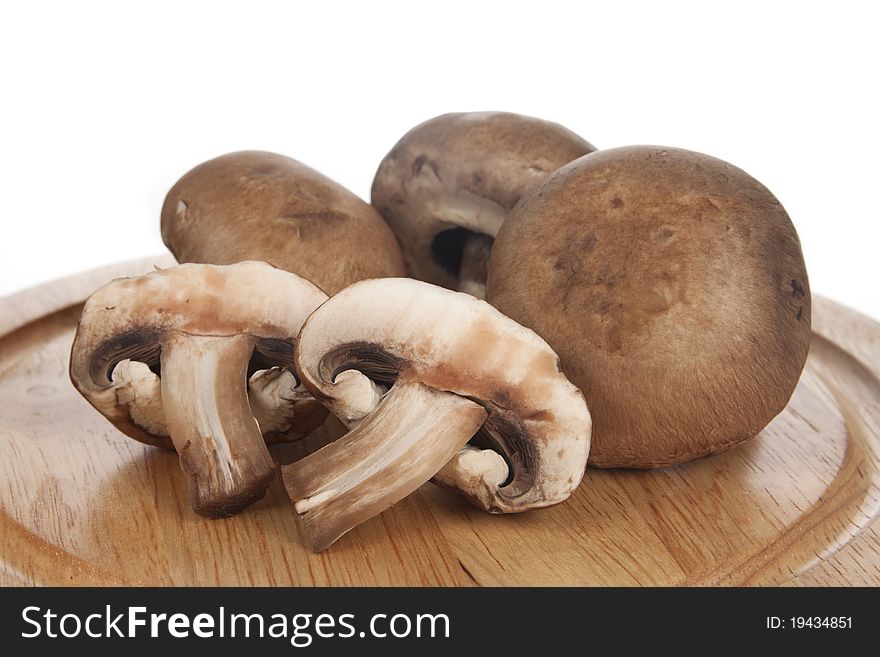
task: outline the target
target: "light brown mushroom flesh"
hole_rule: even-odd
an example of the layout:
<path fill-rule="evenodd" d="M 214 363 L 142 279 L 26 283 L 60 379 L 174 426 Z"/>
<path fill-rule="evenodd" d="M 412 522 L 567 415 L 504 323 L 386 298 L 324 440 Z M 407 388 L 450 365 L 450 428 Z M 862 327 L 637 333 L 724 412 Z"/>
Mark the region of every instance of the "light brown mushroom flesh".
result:
<path fill-rule="evenodd" d="M 124 433 L 143 442 L 176 449 L 187 478 L 192 507 L 198 513 L 212 517 L 230 515 L 263 497 L 276 469 L 263 435 L 274 441 L 297 439 L 320 424 L 327 413 L 302 387 L 292 371 L 294 340 L 305 318 L 328 297 L 315 286 L 302 278 L 258 261 L 226 266 L 184 264 L 136 278 L 114 280 L 96 291 L 86 302 L 71 351 L 70 378 L 82 395 Z"/>
<path fill-rule="evenodd" d="M 581 481 L 590 447 L 590 418 L 581 393 L 560 373 L 557 356 L 540 337 L 509 319 L 482 300 L 411 279 L 383 279 L 356 283 L 334 296 L 309 317 L 297 339 L 296 367 L 306 388 L 351 428 L 343 438 L 282 469 L 283 480 L 302 522 L 304 533 L 316 551 L 326 548 L 347 531 L 391 506 L 435 475 L 437 482 L 456 490 L 478 506 L 492 513 L 509 513 L 550 505 L 566 499 Z"/>

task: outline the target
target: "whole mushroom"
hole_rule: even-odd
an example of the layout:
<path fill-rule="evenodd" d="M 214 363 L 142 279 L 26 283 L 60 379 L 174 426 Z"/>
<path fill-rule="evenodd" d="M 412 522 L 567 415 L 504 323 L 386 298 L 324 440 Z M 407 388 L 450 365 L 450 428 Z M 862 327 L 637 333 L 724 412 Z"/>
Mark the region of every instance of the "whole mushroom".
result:
<path fill-rule="evenodd" d="M 502 112 L 447 113 L 427 121 L 410 130 L 383 159 L 375 176 L 372 189 L 372 203 L 382 214 L 398 238 L 409 272 L 416 278 L 484 298 L 488 259 L 494 237 L 510 211 L 525 192 L 559 167 L 595 149 L 592 145 L 560 125 L 527 116 Z"/>
<path fill-rule="evenodd" d="M 784 408 L 798 382 L 810 345 L 810 289 L 798 236 L 784 208 L 766 187 L 743 171 L 716 158 L 686 150 L 648 146 L 635 146 L 601 151 L 576 160 L 548 177 L 522 200 L 500 230 L 491 256 L 487 299 L 507 315 L 541 335 L 560 356 L 564 372 L 585 394 L 595 424 L 590 464 L 605 467 L 653 467 L 674 464 L 721 451 L 754 436 Z"/>
<path fill-rule="evenodd" d="M 79 392 L 120 430 L 141 442 L 176 449 L 187 478 L 191 503 L 196 512 L 213 518 L 229 515 L 262 498 L 277 468 L 265 443 L 296 439 L 320 425 L 327 413 L 302 387 L 292 371 L 294 343 L 304 319 L 328 297 L 309 281 L 261 262 L 244 262 L 228 266 L 185 264 L 138 277 L 114 280 L 96 291 L 85 304 L 71 351 L 70 378 Z"/>
<path fill-rule="evenodd" d="M 576 489 L 583 475 L 590 444 L 590 417 L 582 395 L 560 372 L 557 356 L 537 334 L 520 326 L 482 300 L 411 279 L 381 279 L 356 283 L 337 294 L 315 311 L 303 326 L 296 348 L 297 369 L 307 389 L 351 428 L 345 436 L 303 459 L 282 467 L 283 480 L 314 550 L 323 550 L 347 531 L 391 506 L 435 475 L 438 483 L 456 490 L 480 508 L 493 513 L 517 512 L 562 502 Z"/>
<path fill-rule="evenodd" d="M 164 241 L 179 262 L 229 264 L 245 260 L 261 260 L 310 280 L 329 294 L 362 279 L 405 275 L 400 250 L 389 227 L 372 207 L 335 182 L 296 160 L 270 152 L 244 151 L 224 155 L 199 165 L 183 176 L 167 194 L 161 213 L 161 228 Z"/>

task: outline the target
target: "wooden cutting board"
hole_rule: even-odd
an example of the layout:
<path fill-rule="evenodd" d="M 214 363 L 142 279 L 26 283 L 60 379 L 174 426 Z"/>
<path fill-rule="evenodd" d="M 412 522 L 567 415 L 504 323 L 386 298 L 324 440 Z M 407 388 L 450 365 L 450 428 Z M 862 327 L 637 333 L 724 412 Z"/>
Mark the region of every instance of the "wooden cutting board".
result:
<path fill-rule="evenodd" d="M 727 453 L 674 468 L 650 472 L 589 470 L 580 489 L 565 505 L 517 516 L 489 516 L 430 483 L 379 517 L 354 530 L 321 555 L 314 555 L 304 546 L 283 489 L 277 480 L 266 499 L 232 519 L 210 520 L 196 516 L 188 506 L 176 454 L 138 444 L 119 433 L 75 392 L 66 376 L 69 350 L 82 301 L 99 285 L 116 276 L 138 274 L 173 261 L 164 256 L 87 272 L 0 300 L 0 584 L 83 585 L 473 585 L 880 584 L 880 358 L 880 325 L 825 299 L 814 299 L 814 341 L 805 372 L 789 407 L 757 438 Z M 290 448 L 278 458 L 292 459 Z"/>

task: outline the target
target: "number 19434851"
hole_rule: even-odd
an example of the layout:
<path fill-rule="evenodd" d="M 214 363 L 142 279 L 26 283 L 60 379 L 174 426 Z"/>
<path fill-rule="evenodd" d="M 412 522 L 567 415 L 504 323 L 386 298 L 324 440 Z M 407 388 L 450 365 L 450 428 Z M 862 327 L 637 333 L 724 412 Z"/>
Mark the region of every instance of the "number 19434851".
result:
<path fill-rule="evenodd" d="M 848 616 L 795 616 L 784 618 L 776 616 L 768 616 L 766 619 L 766 629 L 852 629 L 852 617 Z"/>

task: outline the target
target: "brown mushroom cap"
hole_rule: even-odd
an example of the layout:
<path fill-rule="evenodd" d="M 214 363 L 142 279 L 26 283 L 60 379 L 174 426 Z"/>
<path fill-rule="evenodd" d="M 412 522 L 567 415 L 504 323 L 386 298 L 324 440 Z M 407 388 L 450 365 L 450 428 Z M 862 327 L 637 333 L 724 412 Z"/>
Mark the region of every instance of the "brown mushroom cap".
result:
<path fill-rule="evenodd" d="M 295 439 L 319 425 L 327 414 L 292 375 L 294 341 L 305 318 L 328 297 L 309 281 L 261 262 L 244 262 L 228 266 L 185 264 L 138 277 L 114 280 L 97 290 L 85 304 L 71 351 L 70 378 L 80 393 L 121 431 L 142 442 L 177 449 L 188 477 L 194 510 L 209 516 L 228 515 L 262 497 L 275 468 L 261 433 L 270 433 L 270 441 Z"/>
<path fill-rule="evenodd" d="M 782 205 L 764 186 L 738 168 L 707 155 L 673 148 L 635 146 L 596 152 L 563 167 L 524 197 L 499 232 L 490 262 L 488 300 L 501 311 L 540 334 L 559 354 L 565 373 L 585 394 L 595 426 L 589 463 L 599 466 L 653 467 L 678 463 L 724 450 L 757 434 L 787 403 L 799 379 L 810 344 L 810 289 L 798 237 Z"/>
<path fill-rule="evenodd" d="M 485 245 L 478 248 L 485 263 L 491 242 L 509 212 L 525 192 L 558 167 L 596 149 L 591 145 L 561 125 L 526 116 L 501 112 L 448 113 L 429 120 L 410 130 L 383 159 L 375 176 L 372 189 L 372 203 L 386 219 L 400 242 L 409 271 L 415 278 L 453 289 L 472 292 L 460 282 L 465 239 L 472 234 L 486 236 Z M 477 283 L 485 284 L 485 272 L 476 271 Z"/>
<path fill-rule="evenodd" d="M 323 549 L 350 528 L 380 512 L 437 474 L 437 482 L 460 492 L 474 504 L 492 513 L 509 513 L 551 505 L 566 499 L 580 483 L 590 445 L 590 417 L 582 395 L 561 373 L 557 356 L 538 335 L 513 321 L 482 300 L 411 279 L 385 279 L 359 282 L 338 293 L 308 318 L 297 343 L 296 367 L 307 388 L 353 429 L 344 438 L 282 469 L 286 487 L 317 549 Z M 475 445 L 465 445 L 479 432 Z"/>
<path fill-rule="evenodd" d="M 179 262 L 226 264 L 247 260 L 261 260 L 309 279 L 330 295 L 357 280 L 403 275 L 404 269 L 400 250 L 390 229 L 374 209 L 340 185 L 296 160 L 268 152 L 244 151 L 224 155 L 197 166 L 182 177 L 167 194 L 161 213 L 162 238 Z"/>

